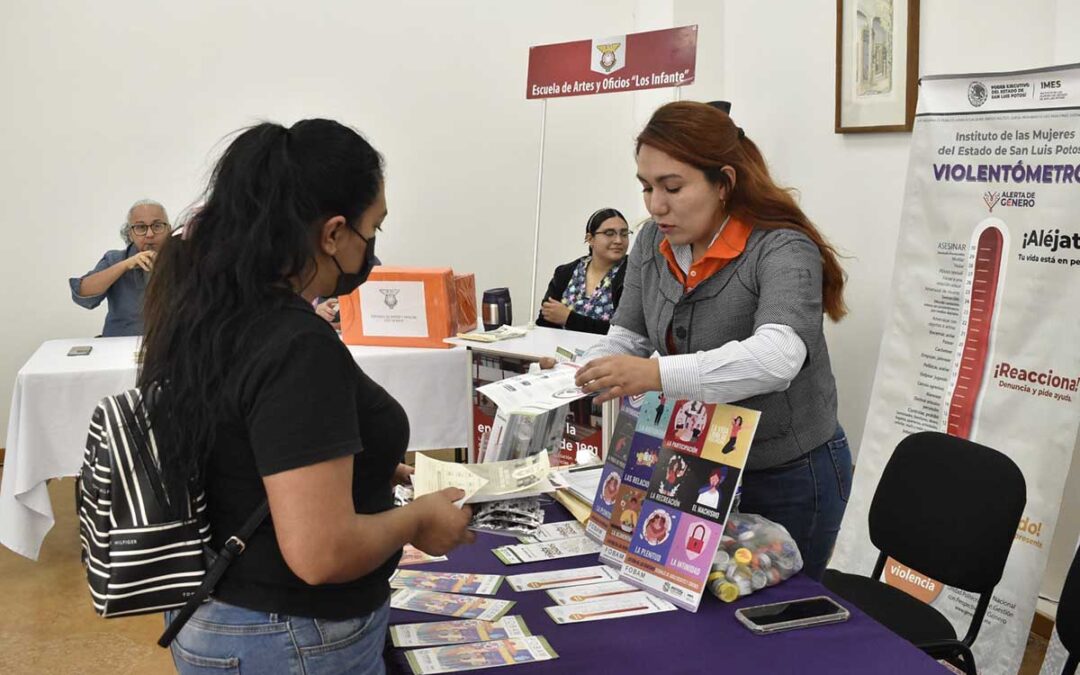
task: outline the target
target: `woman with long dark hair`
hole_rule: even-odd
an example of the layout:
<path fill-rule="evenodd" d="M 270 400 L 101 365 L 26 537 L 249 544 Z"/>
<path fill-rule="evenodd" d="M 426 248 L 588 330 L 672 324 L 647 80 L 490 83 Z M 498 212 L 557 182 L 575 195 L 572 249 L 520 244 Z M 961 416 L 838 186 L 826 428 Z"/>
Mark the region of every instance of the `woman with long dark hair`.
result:
<path fill-rule="evenodd" d="M 420 498 L 404 508 L 393 508 L 392 485 L 410 472 L 401 464 L 408 441 L 408 421 L 402 406 L 360 370 L 329 324 L 312 311 L 312 297 L 348 294 L 368 277 L 376 238 L 387 212 L 381 156 L 357 132 L 330 120 L 304 120 L 288 128 L 264 122 L 237 135 L 216 166 L 198 222 L 183 238 L 172 237 L 159 253 L 146 295 L 144 357 L 138 384 L 146 396 L 166 488 L 173 503 L 183 503 L 185 490 L 205 490 L 214 551 L 268 498 L 270 513 L 216 587 L 213 600 L 200 608 L 171 645 L 175 664 L 181 673 L 224 667 L 247 672 L 383 673 L 382 653 L 388 615 L 388 580 L 406 543 L 438 555 L 469 539 L 469 509 L 453 506 L 463 493 L 453 489 Z"/>
<path fill-rule="evenodd" d="M 577 383 L 603 400 L 657 389 L 669 397 L 739 405 L 762 412 L 743 478 L 741 510 L 760 514 L 785 526 L 799 545 L 808 575 L 819 579 L 831 553 L 846 504 L 851 478 L 850 449 L 838 421 L 836 388 L 823 331 L 823 315 L 837 322 L 846 312 L 842 295 L 845 278 L 835 251 L 786 190 L 774 183 L 759 149 L 724 111 L 702 103 L 680 102 L 660 106 L 636 140 L 637 174 L 651 218 L 641 229 L 629 258 L 623 297 L 608 334 L 585 355 L 593 359 L 578 372 Z"/>

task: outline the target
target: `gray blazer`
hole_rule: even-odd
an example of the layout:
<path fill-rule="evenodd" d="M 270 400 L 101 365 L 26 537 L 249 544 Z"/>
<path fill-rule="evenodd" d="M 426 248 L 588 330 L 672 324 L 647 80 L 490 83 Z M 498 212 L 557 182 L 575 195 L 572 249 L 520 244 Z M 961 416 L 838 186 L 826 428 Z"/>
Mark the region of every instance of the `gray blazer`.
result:
<path fill-rule="evenodd" d="M 676 354 L 716 349 L 730 341 L 747 339 L 759 325 L 774 323 L 790 326 L 807 346 L 807 360 L 786 391 L 760 395 L 731 403 L 762 412 L 747 466 L 751 470 L 769 468 L 792 461 L 830 440 L 837 431 L 837 394 L 823 331 L 822 264 L 818 247 L 802 233 L 792 229 L 753 229 L 742 254 L 687 294 L 658 249 L 663 237 L 652 220 L 644 225 L 631 252 L 621 302 L 611 323 L 647 337 L 660 354 L 669 355 L 667 339 L 669 325 Z"/>

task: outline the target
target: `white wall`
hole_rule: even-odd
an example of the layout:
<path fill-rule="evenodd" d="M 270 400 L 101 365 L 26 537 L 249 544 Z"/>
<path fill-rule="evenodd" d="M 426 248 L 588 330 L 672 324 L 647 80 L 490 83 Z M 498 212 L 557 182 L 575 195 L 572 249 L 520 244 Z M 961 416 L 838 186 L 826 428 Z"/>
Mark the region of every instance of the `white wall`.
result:
<path fill-rule="evenodd" d="M 0 315 L 4 317 L 0 361 L 0 438 L 5 438 L 11 388 L 18 368 L 44 339 L 99 334 L 105 307 L 89 313 L 70 302 L 66 279 L 93 267 L 105 249 L 121 247 L 117 232 L 130 202 L 145 196 L 163 201 L 174 217 L 198 195 L 227 133 L 264 118 L 287 123 L 309 116 L 329 116 L 359 128 L 387 158 L 389 218 L 378 252 L 388 264 L 443 265 L 477 273 L 478 289 L 510 285 L 520 321 L 527 317 L 541 102 L 524 100 L 528 46 L 636 30 L 632 0 L 505 2 L 497 0 L 368 2 L 190 1 L 180 3 L 11 0 L 0 4 L 0 175 L 0 218 L 7 254 L 0 270 Z M 640 211 L 632 159 L 632 93 L 551 101 L 548 105 L 547 160 L 540 280 L 542 291 L 554 266 L 581 252 L 585 219 L 602 204 Z"/>
<path fill-rule="evenodd" d="M 119 246 L 116 230 L 129 203 L 146 195 L 164 201 L 173 216 L 196 198 L 226 133 L 262 118 L 290 123 L 306 116 L 330 116 L 360 128 L 387 157 L 391 217 L 378 249 L 385 262 L 410 265 L 445 265 L 477 273 L 478 289 L 510 285 L 519 323 L 527 319 L 541 103 L 523 100 L 527 46 L 676 25 L 700 24 L 696 83 L 681 90 L 683 99 L 731 99 L 735 118 L 762 148 L 780 182 L 800 188 L 804 208 L 847 256 L 849 317 L 828 330 L 840 392 L 841 419 L 858 449 L 888 300 L 909 141 L 909 134 L 834 135 L 833 126 L 835 2 L 828 0 L 749 2 L 620 0 L 511 2 L 505 0 L 293 3 L 282 0 L 171 3 L 8 0 L 0 5 L 0 182 L 0 219 L 7 255 L 0 276 L 0 316 L 5 317 L 0 353 L 0 433 L 4 433 L 15 372 L 43 339 L 98 334 L 105 310 L 89 313 L 70 303 L 65 279 L 91 267 L 105 249 Z M 584 218 L 602 204 L 621 208 L 631 219 L 644 214 L 633 173 L 632 138 L 655 104 L 671 99 L 672 91 L 551 100 L 547 109 L 547 147 L 539 280 L 541 291 L 553 267 L 580 254 Z M 965 0 L 922 0 L 921 74 L 1024 68 L 1080 60 L 1080 5 L 1073 0 Z M 1054 595 L 1078 529 L 1080 466 L 1073 468 L 1066 507 L 1051 558 L 1045 587 Z"/>

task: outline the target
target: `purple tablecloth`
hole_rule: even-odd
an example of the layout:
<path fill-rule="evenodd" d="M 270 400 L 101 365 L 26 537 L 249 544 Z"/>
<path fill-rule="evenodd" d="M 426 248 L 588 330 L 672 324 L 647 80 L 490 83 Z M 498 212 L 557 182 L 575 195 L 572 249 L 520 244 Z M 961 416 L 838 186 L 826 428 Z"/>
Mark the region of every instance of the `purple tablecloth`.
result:
<path fill-rule="evenodd" d="M 707 592 L 697 613 L 682 611 L 557 626 L 542 609 L 555 604 L 544 591 L 515 592 L 504 582 L 495 598 L 517 601 L 510 613 L 522 616 L 533 635 L 543 635 L 559 655 L 557 660 L 512 666 L 506 675 L 526 675 L 558 672 L 567 675 L 624 672 L 664 675 L 708 673 L 769 675 L 789 673 L 841 673 L 910 675 L 949 672 L 905 640 L 892 633 L 847 602 L 841 601 L 852 613 L 847 622 L 762 636 L 752 634 L 735 619 L 734 612 L 738 607 L 819 595 L 835 596 L 818 583 L 800 574 L 783 583 L 727 605 Z M 452 551 L 447 561 L 408 569 L 511 575 L 599 564 L 595 555 L 511 566 L 503 565 L 489 549 L 516 541 L 492 535 L 480 535 L 475 544 Z M 445 620 L 450 618 L 392 609 L 390 624 Z M 410 673 L 402 649 L 393 649 L 388 665 L 391 673 Z M 547 508 L 547 523 L 567 519 L 566 511 L 557 505 Z"/>

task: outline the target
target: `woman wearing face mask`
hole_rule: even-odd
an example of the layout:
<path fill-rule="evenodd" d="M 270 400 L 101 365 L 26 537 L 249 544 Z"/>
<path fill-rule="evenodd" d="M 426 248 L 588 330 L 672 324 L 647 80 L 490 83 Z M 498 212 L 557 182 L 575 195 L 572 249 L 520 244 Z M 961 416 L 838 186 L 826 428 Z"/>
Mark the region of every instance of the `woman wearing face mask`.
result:
<path fill-rule="evenodd" d="M 607 334 L 612 316 L 620 301 L 626 267 L 623 263 L 628 249 L 630 232 L 625 218 L 614 208 L 605 208 L 594 212 L 587 221 L 585 242 L 590 248 L 589 254 L 571 262 L 557 267 L 547 289 L 536 325 L 592 333 Z"/>
<path fill-rule="evenodd" d="M 408 421 L 402 406 L 360 370 L 329 324 L 312 311 L 313 297 L 345 295 L 364 282 L 372 266 L 376 236 L 387 214 L 381 157 L 357 132 L 329 120 L 304 120 L 288 129 L 268 122 L 245 130 L 234 140 L 216 166 L 197 228 L 186 239 L 172 238 L 159 253 L 147 293 L 143 368 L 139 378 L 158 443 L 164 483 L 175 500 L 186 485 L 205 490 L 215 551 L 268 498 L 270 513 L 215 589 L 212 601 L 200 607 L 172 644 L 173 660 L 181 674 L 223 667 L 247 672 L 384 673 L 382 654 L 388 615 L 388 580 L 406 543 L 436 555 L 472 538 L 466 527 L 471 512 L 454 506 L 462 491 L 450 489 L 420 498 L 402 508 L 393 508 L 392 485 L 405 479 L 410 470 L 401 463 L 408 441 Z"/>
<path fill-rule="evenodd" d="M 637 139 L 637 170 L 651 220 L 642 227 L 629 258 L 624 295 L 609 334 L 585 355 L 590 361 L 578 372 L 577 383 L 603 400 L 657 389 L 670 397 L 740 405 L 762 412 L 742 481 L 741 510 L 762 515 L 785 526 L 799 545 L 808 575 L 819 579 L 829 558 L 843 514 L 851 481 L 851 461 L 847 440 L 837 420 L 836 388 L 823 331 L 823 314 L 836 322 L 846 313 L 842 296 L 844 277 L 836 253 L 787 192 L 773 182 L 760 151 L 725 112 L 701 103 L 677 102 L 658 108 Z"/>

